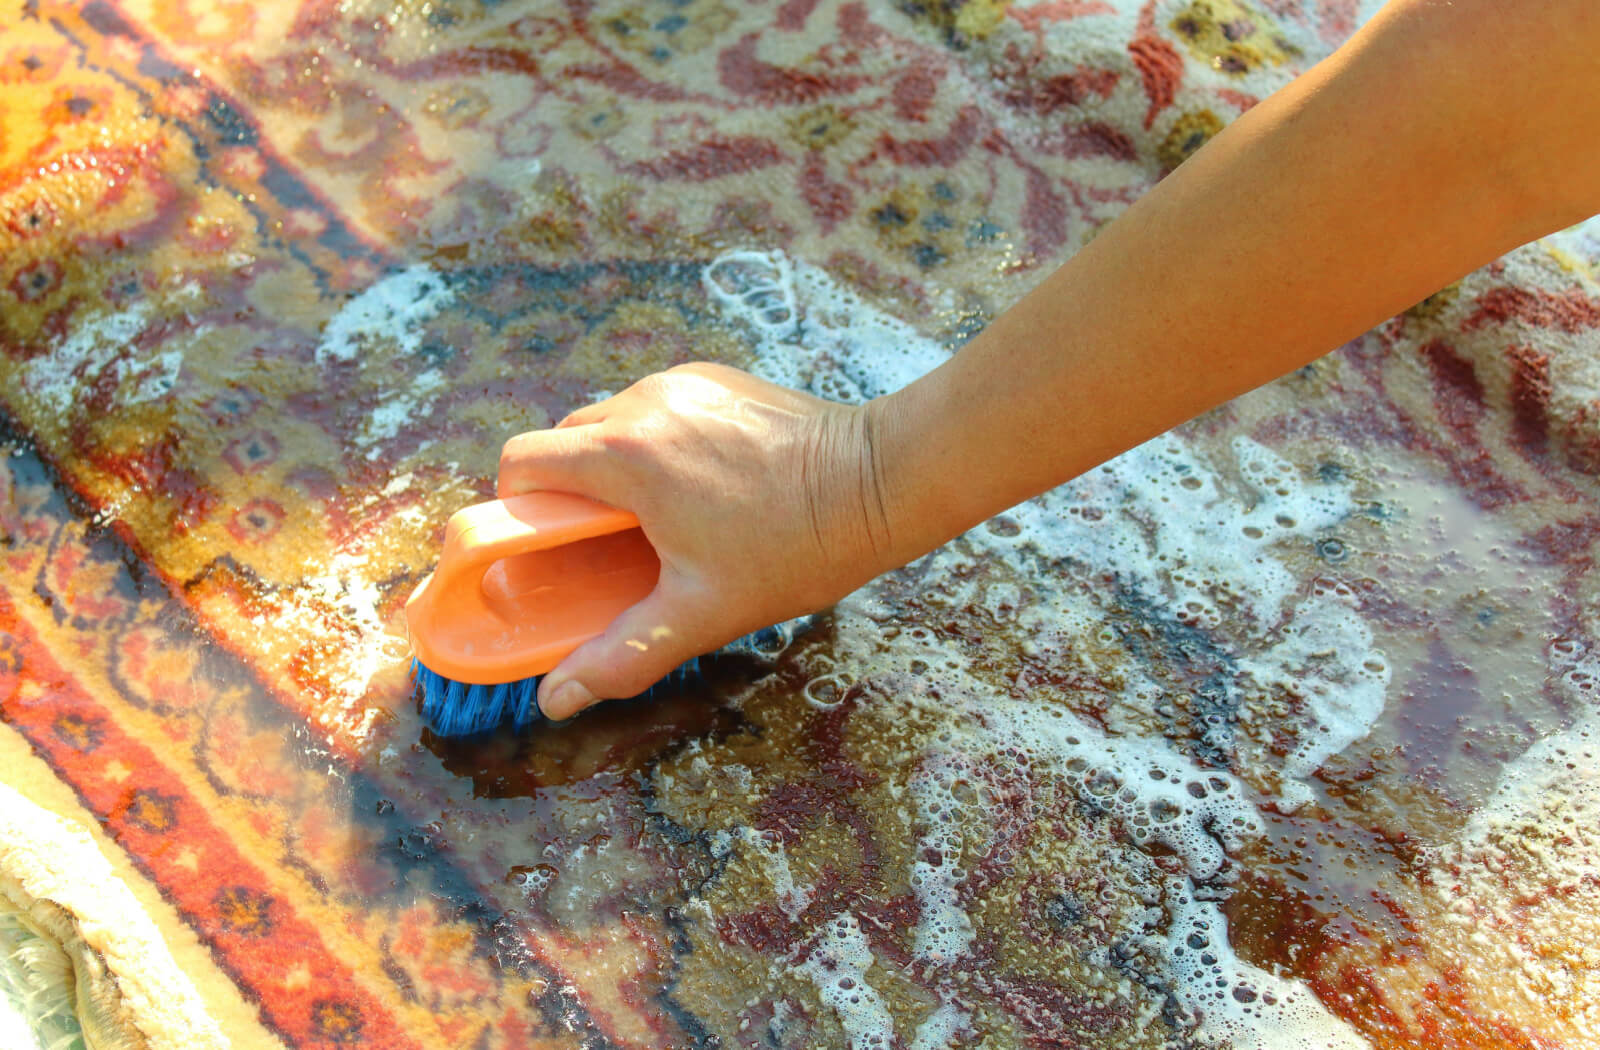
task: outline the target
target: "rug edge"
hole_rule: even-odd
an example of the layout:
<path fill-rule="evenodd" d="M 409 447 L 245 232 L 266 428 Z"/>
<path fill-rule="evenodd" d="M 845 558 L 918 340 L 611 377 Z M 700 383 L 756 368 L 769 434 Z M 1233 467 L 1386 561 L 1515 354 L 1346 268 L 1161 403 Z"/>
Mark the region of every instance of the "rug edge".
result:
<path fill-rule="evenodd" d="M 261 1024 L 255 1007 L 246 1000 L 159 891 L 104 832 L 68 786 L 60 781 L 15 729 L 0 722 L 0 873 L 20 888 L 30 900 L 50 902 L 71 915 L 78 938 L 101 959 L 119 991 L 126 1022 L 155 1050 L 283 1050 L 283 1044 Z"/>

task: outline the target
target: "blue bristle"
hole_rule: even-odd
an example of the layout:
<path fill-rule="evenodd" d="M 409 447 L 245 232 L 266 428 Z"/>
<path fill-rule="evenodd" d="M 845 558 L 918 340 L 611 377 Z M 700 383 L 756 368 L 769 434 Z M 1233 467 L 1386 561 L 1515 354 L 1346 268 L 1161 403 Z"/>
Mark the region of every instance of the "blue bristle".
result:
<path fill-rule="evenodd" d="M 536 701 L 538 678 L 527 678 L 513 684 L 512 688 L 515 693 L 515 700 L 512 706 L 514 729 L 519 732 L 527 729 L 540 714 Z"/>
<path fill-rule="evenodd" d="M 466 736 L 489 731 L 505 721 L 509 709 L 526 694 L 532 696 L 533 686 L 526 683 L 513 683 L 506 685 L 470 684 L 447 678 L 414 660 L 412 666 L 416 687 L 422 694 L 422 714 L 425 724 L 439 736 Z"/>
<path fill-rule="evenodd" d="M 415 687 L 421 694 L 421 711 L 424 722 L 436 735 L 450 737 L 467 736 L 488 732 L 509 721 L 519 730 L 525 729 L 540 716 L 535 700 L 539 678 L 531 678 L 504 684 L 471 684 L 448 678 L 413 659 L 412 666 Z"/>
<path fill-rule="evenodd" d="M 470 736 L 492 731 L 508 722 L 520 733 L 542 717 L 536 701 L 539 676 L 496 685 L 469 684 L 443 676 L 413 659 L 412 668 L 416 688 L 422 693 L 422 720 L 434 734 L 444 737 Z M 810 618 L 806 617 L 760 631 L 734 642 L 720 651 L 770 658 L 787 646 L 799 632 L 809 626 Z M 701 675 L 701 658 L 691 658 L 645 692 L 648 696 L 663 688 L 691 683 Z"/>

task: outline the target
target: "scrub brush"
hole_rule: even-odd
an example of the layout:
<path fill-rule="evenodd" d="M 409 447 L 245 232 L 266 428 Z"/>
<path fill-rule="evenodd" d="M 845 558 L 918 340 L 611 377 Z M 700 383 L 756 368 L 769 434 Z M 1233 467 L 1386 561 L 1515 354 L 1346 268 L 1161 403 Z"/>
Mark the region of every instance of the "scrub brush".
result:
<path fill-rule="evenodd" d="M 425 724 L 438 736 L 463 736 L 489 731 L 508 721 L 520 732 L 540 716 L 535 697 L 539 679 L 580 644 L 602 633 L 618 615 L 647 596 L 656 587 L 661 561 L 632 514 L 570 493 L 534 492 L 466 507 L 449 518 L 438 568 L 415 589 L 405 609 L 414 654 L 413 669 Z M 794 635 L 794 622 L 752 634 L 724 649 L 766 656 L 781 650 Z M 699 660 L 689 661 L 656 686 L 691 679 L 699 673 Z"/>

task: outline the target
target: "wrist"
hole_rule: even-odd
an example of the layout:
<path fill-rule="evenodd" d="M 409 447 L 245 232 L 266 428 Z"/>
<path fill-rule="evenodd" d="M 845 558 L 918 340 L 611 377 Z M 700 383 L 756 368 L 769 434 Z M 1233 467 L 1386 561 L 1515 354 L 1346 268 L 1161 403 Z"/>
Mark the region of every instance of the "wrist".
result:
<path fill-rule="evenodd" d="M 811 555 L 794 563 L 807 567 L 791 583 L 795 599 L 807 612 L 822 609 L 898 563 L 889 560 L 892 543 L 874 459 L 870 419 L 865 406 L 819 401 L 806 414 L 791 491 L 798 491 L 793 536 L 807 546 Z"/>
<path fill-rule="evenodd" d="M 904 564 L 932 550 L 971 526 L 960 498 L 960 483 L 954 482 L 942 444 L 950 439 L 949 428 L 938 426 L 941 419 L 953 428 L 957 416 L 925 401 L 932 395 L 927 377 L 907 387 L 859 406 L 864 462 L 863 473 L 869 479 L 881 525 L 880 572 Z"/>

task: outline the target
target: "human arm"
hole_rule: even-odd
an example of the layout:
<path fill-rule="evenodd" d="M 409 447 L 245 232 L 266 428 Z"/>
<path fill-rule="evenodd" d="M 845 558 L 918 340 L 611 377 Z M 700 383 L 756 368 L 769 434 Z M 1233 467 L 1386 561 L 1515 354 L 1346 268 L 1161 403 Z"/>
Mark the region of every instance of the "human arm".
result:
<path fill-rule="evenodd" d="M 1235 121 L 944 366 L 872 407 L 888 520 L 897 524 L 896 550 L 916 552 L 1240 393 L 1299 367 L 1517 245 L 1600 210 L 1600 7 L 1583 0 L 1507 4 L 1490 0 L 1407 0 L 1391 4 L 1339 51 Z M 1001 449 L 1008 469 L 993 469 Z"/>
<path fill-rule="evenodd" d="M 595 696 L 629 695 L 681 660 L 761 625 L 827 604 L 873 576 L 919 555 L 1006 507 L 1053 486 L 1194 415 L 1301 365 L 1518 244 L 1576 221 L 1600 207 L 1600 9 L 1588 0 L 1396 0 L 1334 55 L 1234 122 L 944 365 L 904 389 L 859 408 L 831 405 L 719 368 L 667 373 L 574 416 L 557 431 L 518 436 L 502 457 L 502 491 L 541 487 L 578 491 L 636 511 L 666 565 L 656 594 L 548 675 L 539 699 L 547 713 L 563 718 L 588 702 L 585 692 L 558 698 L 556 688 L 574 680 Z"/>

